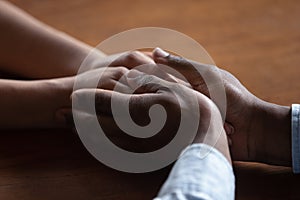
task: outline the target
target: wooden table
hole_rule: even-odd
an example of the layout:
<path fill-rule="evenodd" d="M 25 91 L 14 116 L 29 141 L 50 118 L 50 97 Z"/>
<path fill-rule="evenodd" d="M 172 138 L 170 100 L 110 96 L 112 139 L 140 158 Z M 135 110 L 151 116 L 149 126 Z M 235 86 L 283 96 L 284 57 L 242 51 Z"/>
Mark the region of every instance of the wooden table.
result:
<path fill-rule="evenodd" d="M 299 101 L 300 93 L 299 69 L 300 57 L 300 2 L 296 0 L 279 1 L 269 0 L 235 1 L 198 0 L 180 1 L 161 0 L 143 1 L 133 0 L 129 1 L 115 0 L 109 1 L 85 0 L 43 0 L 13 0 L 14 3 L 27 11 L 37 18 L 94 46 L 111 35 L 131 28 L 147 26 L 154 26 L 170 28 L 184 33 L 195 39 L 206 48 L 218 65 L 233 73 L 256 95 L 265 100 L 286 105 Z M 26 130 L 17 132 L 1 131 L 0 150 L 0 200 L 58 199 L 150 199 L 155 196 L 159 188 L 167 176 L 170 168 L 147 174 L 129 174 L 118 172 L 104 166 L 93 158 L 82 145 L 78 137 L 69 130 Z M 235 163 L 236 179 L 236 199 L 300 199 L 300 177 L 292 174 L 289 168 L 271 166 L 254 163 Z"/>

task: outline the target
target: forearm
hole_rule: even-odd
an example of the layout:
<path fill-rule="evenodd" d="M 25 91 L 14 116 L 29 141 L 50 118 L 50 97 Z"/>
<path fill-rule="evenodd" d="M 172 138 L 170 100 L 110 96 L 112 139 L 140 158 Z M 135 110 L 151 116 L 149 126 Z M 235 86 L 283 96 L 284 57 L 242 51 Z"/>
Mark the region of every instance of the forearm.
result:
<path fill-rule="evenodd" d="M 81 63 L 91 50 L 91 47 L 71 37 L 48 26 L 40 22 L 16 7 L 7 2 L 1 1 L 0 4 L 0 40 L 1 44 L 0 53 L 0 64 L 1 70 L 16 74 L 22 76 L 32 78 L 47 78 L 67 76 L 76 74 Z M 99 57 L 104 55 L 100 52 L 99 52 Z"/>
<path fill-rule="evenodd" d="M 22 128 L 48 128 L 65 126 L 65 123 L 57 121 L 57 110 L 61 108 L 70 108 L 71 106 L 70 95 L 72 91 L 72 87 L 71 82 L 64 81 L 60 81 L 60 79 L 49 79 L 51 80 L 31 81 L 0 80 L 0 92 L 1 90 L 0 107 L 1 111 L 0 116 L 0 125 L 1 129 Z"/>

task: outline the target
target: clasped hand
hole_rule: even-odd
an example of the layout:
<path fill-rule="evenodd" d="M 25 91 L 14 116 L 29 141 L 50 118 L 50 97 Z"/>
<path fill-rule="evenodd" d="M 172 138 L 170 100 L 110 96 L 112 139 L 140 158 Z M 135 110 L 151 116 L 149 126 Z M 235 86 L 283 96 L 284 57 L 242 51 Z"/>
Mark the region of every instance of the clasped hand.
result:
<path fill-rule="evenodd" d="M 168 54 L 157 48 L 153 53 L 148 55 L 138 52 L 131 52 L 122 55 L 112 62 L 108 68 L 101 68 L 86 72 L 76 77 L 86 82 L 86 86 L 72 93 L 72 100 L 78 102 L 78 108 L 73 108 L 73 112 L 82 112 L 82 120 L 88 121 L 91 115 L 80 108 L 80 102 L 84 102 L 94 94 L 96 98 L 96 110 L 102 124 L 114 141 L 125 148 L 136 147 L 135 151 L 149 151 L 160 147 L 170 141 L 176 132 L 176 124 L 180 115 L 180 106 L 184 105 L 183 109 L 189 113 L 191 117 L 196 116 L 195 109 L 189 102 L 190 96 L 195 95 L 197 99 L 200 112 L 199 125 L 196 136 L 190 143 L 206 143 L 217 148 L 231 162 L 231 157 L 235 160 L 257 161 L 283 165 L 290 165 L 291 160 L 290 155 L 289 128 L 290 108 L 269 103 L 258 98 L 248 91 L 233 75 L 226 71 L 212 66 L 206 65 Z M 118 102 L 130 100 L 130 113 L 134 121 L 140 125 L 147 125 L 149 121 L 148 111 L 152 105 L 159 104 L 165 106 L 169 119 L 159 135 L 143 141 L 124 136 L 114 122 L 110 104 L 113 93 Z M 204 77 L 195 71 L 191 65 L 195 65 L 200 68 L 208 69 L 208 74 L 220 73 L 223 81 L 227 100 L 227 111 L 224 125 L 217 103 L 212 101 Z M 89 89 L 89 79 L 101 71 L 104 81 L 99 82 L 97 90 Z M 158 64 L 167 65 L 183 75 L 183 78 L 167 73 Z M 139 85 L 138 89 L 132 94 L 127 94 L 134 89 Z M 229 154 L 228 139 L 230 144 L 231 156 Z M 273 148 L 278 144 L 283 148 Z M 142 148 L 138 149 L 137 140 Z M 146 65 L 139 69 L 140 65 Z"/>

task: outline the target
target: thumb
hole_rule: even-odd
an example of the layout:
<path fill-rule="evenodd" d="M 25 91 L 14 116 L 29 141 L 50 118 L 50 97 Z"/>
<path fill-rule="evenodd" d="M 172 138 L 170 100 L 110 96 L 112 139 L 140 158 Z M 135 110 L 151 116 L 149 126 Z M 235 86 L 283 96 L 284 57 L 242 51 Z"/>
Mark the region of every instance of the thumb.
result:
<path fill-rule="evenodd" d="M 182 57 L 172 55 L 168 53 L 160 48 L 155 48 L 153 52 L 153 58 L 156 63 L 166 65 L 174 69 L 184 76 L 188 82 L 192 85 L 193 89 L 200 85 L 205 85 L 205 82 L 203 76 L 205 76 L 210 70 L 211 72 L 211 66 L 209 65 L 198 63 L 194 61 L 189 60 Z M 175 73 L 174 76 L 178 77 Z M 203 92 L 205 91 L 200 91 Z"/>
<path fill-rule="evenodd" d="M 144 94 L 138 95 L 140 94 L 125 94 L 114 91 L 107 90 L 101 89 L 81 89 L 72 93 L 71 97 L 72 101 L 72 109 L 89 113 L 94 113 L 96 110 L 96 113 L 108 116 L 112 116 L 112 112 L 111 107 L 112 100 L 119 106 L 125 105 L 126 102 L 130 102 L 130 105 L 134 103 L 134 107 L 132 107 L 131 111 L 138 115 L 140 111 L 149 109 L 152 105 L 160 102 L 159 94 L 150 93 Z"/>
<path fill-rule="evenodd" d="M 91 114 L 95 112 L 100 113 L 106 115 L 111 115 L 111 107 L 110 103 L 112 94 L 113 93 L 108 90 L 100 89 L 81 89 L 73 92 L 71 96 L 72 104 L 72 109 L 75 110 L 84 112 L 89 113 Z"/>
<path fill-rule="evenodd" d="M 96 89 L 83 89 L 75 91 L 72 95 L 72 102 L 74 110 L 84 112 L 84 113 L 95 114 L 95 110 L 98 116 L 113 116 L 114 118 L 123 119 L 123 122 L 126 122 L 132 118 L 139 124 L 148 124 L 151 117 L 148 115 L 151 107 L 156 104 L 164 103 L 160 94 L 149 93 L 145 94 L 124 94 L 113 91 L 108 90 Z M 158 116 L 154 116 L 155 120 L 161 118 Z"/>

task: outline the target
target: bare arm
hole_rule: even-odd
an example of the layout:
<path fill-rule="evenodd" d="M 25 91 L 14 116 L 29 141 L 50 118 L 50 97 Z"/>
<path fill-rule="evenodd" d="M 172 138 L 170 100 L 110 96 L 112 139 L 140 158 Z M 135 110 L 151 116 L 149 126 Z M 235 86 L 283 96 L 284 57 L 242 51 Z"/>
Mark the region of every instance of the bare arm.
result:
<path fill-rule="evenodd" d="M 48 26 L 37 20 L 23 11 L 9 3 L 4 1 L 0 1 L 0 41 L 1 45 L 0 52 L 0 70 L 30 78 L 49 78 L 75 75 L 82 61 L 87 55 L 91 49 L 91 47 L 63 33 Z"/>
<path fill-rule="evenodd" d="M 70 109 L 71 105 L 70 98 L 76 74 L 81 63 L 90 52 L 91 47 L 38 21 L 29 15 L 9 3 L 4 1 L 0 1 L 0 42 L 1 46 L 0 51 L 0 71 L 10 72 L 14 74 L 32 79 L 40 79 L 31 81 L 9 80 L 0 79 L 0 128 L 43 128 L 63 126 L 66 125 L 60 121 L 56 119 L 63 119 L 62 113 L 56 111 L 65 108 Z M 122 56 L 119 65 L 130 66 L 139 63 L 150 62 L 145 57 L 141 57 L 141 54 L 129 53 Z M 109 69 L 104 83 L 99 83 L 99 88 L 103 87 L 111 90 L 114 82 L 115 74 L 122 74 L 125 69 Z M 110 58 L 104 56 L 100 52 L 92 55 L 91 62 L 97 63 L 97 67 L 106 66 Z"/>
<path fill-rule="evenodd" d="M 63 114 L 67 113 L 70 114 L 71 104 L 70 96 L 72 92 L 75 79 L 81 82 L 80 86 L 83 88 L 95 87 L 90 83 L 97 81 L 97 87 L 112 90 L 119 79 L 129 71 L 126 67 L 117 67 L 121 65 L 128 67 L 133 67 L 137 65 L 149 63 L 151 60 L 146 56 L 137 52 L 131 52 L 121 55 L 114 63 L 114 67 L 109 67 L 107 68 L 99 66 L 99 68 L 90 70 L 75 76 L 49 79 L 27 81 L 13 80 L 8 80 L 0 79 L 0 129 L 25 128 L 44 128 L 59 127 L 67 125 Z M 106 59 L 103 59 L 104 67 Z M 101 73 L 101 79 L 98 83 L 100 75 Z"/>
<path fill-rule="evenodd" d="M 58 80 L 48 80 L 26 81 L 4 80 L 0 80 L 0 88 L 1 94 L 0 103 L 1 107 L 0 124 L 1 129 L 22 128 L 30 128 L 34 127 L 39 128 L 46 128 L 64 125 L 57 122 L 55 116 L 55 111 L 59 108 L 66 107 L 70 107 L 70 103 L 69 96 L 71 91 L 69 87 Z"/>

